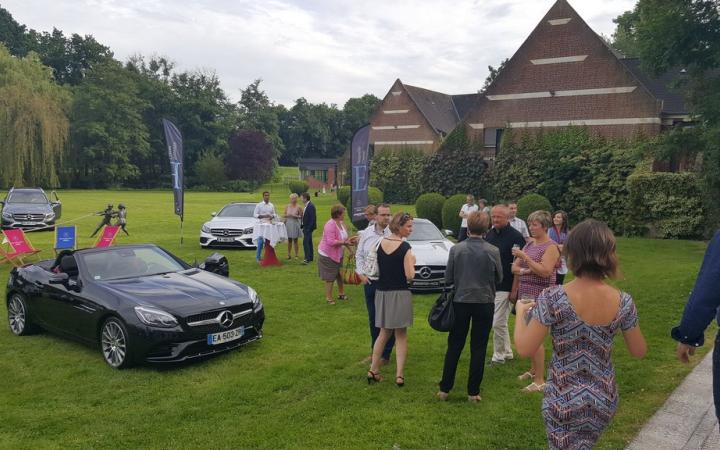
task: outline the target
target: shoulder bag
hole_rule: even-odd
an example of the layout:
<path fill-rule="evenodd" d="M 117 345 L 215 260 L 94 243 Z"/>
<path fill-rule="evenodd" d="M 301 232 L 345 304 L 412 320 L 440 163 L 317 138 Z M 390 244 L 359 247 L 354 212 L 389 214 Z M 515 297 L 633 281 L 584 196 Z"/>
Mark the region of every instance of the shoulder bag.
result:
<path fill-rule="evenodd" d="M 428 317 L 428 322 L 431 327 L 437 331 L 444 332 L 448 332 L 453 327 L 454 321 L 454 309 L 453 307 L 454 289 L 443 289 L 443 291 L 431 308 Z"/>

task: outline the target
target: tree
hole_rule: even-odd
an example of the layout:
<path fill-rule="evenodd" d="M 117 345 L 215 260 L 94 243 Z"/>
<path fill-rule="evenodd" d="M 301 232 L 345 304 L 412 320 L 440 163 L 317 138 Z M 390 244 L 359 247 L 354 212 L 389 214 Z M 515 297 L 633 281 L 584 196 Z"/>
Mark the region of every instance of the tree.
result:
<path fill-rule="evenodd" d="M 232 136 L 229 141 L 229 152 L 225 159 L 226 175 L 233 180 L 243 180 L 260 183 L 267 181 L 272 177 L 276 162 L 274 152 L 266 134 L 262 132 L 254 130 L 243 130 Z"/>
<path fill-rule="evenodd" d="M 489 74 L 485 80 L 482 90 L 485 90 L 492 84 L 499 74 L 505 67 L 509 60 L 509 58 L 505 58 L 500 64 L 496 70 L 491 64 L 488 67 Z"/>
<path fill-rule="evenodd" d="M 68 112 L 71 98 L 68 90 L 55 84 L 52 80 L 52 70 L 42 65 L 37 55 L 32 53 L 22 58 L 13 57 L 6 47 L 0 43 L 0 162 L 0 185 L 6 187 L 12 185 L 42 185 L 59 186 L 57 168 L 60 167 L 69 132 Z"/>
<path fill-rule="evenodd" d="M 345 144 L 345 148 L 349 148 L 355 132 L 361 127 L 367 124 L 371 116 L 377 108 L 381 101 L 379 98 L 371 94 L 366 94 L 361 97 L 351 98 L 344 104 L 342 112 L 343 118 L 343 130 L 340 140 Z"/>
<path fill-rule="evenodd" d="M 301 97 L 283 118 L 283 128 L 280 134 L 287 149 L 282 157 L 282 163 L 295 164 L 301 157 L 316 156 L 330 158 L 340 156 L 345 150 L 345 146 L 340 136 L 340 132 L 342 128 L 342 112 L 333 104 L 329 105 L 322 103 L 317 105 L 310 103 Z"/>
<path fill-rule="evenodd" d="M 25 56 L 29 50 L 29 42 L 27 34 L 26 27 L 16 22 L 10 13 L 6 10 L 0 7 L 0 43 L 3 43 L 11 54 L 15 56 Z"/>
<path fill-rule="evenodd" d="M 245 89 L 241 91 L 241 98 L 238 104 L 239 110 L 239 119 L 238 124 L 240 129 L 262 131 L 267 135 L 278 157 L 284 152 L 285 146 L 279 134 L 280 128 L 280 121 L 279 116 L 285 108 L 282 105 L 278 106 L 271 102 L 265 92 L 259 88 L 262 79 L 257 79 Z"/>
<path fill-rule="evenodd" d="M 222 158 L 211 152 L 207 152 L 201 156 L 196 164 L 195 173 L 195 183 L 199 185 L 205 185 L 211 188 L 216 189 L 220 187 L 227 179 L 225 172 L 225 164 Z"/>
<path fill-rule="evenodd" d="M 74 185 L 98 187 L 118 186 L 140 178 L 142 174 L 135 162 L 149 153 L 148 131 L 143 119 L 143 113 L 149 107 L 148 103 L 138 96 L 138 87 L 130 72 L 126 71 L 116 60 L 95 66 L 89 73 L 81 85 L 76 88 L 72 114 L 71 145 Z"/>
<path fill-rule="evenodd" d="M 627 57 L 637 57 L 639 53 L 638 43 L 635 35 L 636 31 L 636 25 L 639 18 L 637 10 L 630 10 L 612 20 L 616 24 L 616 28 L 610 40 L 610 45 Z"/>

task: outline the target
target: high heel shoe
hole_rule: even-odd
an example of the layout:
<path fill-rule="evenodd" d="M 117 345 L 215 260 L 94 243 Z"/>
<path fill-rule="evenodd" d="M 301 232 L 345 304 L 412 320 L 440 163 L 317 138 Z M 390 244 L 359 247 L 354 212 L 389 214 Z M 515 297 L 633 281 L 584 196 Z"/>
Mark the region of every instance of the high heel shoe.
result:
<path fill-rule="evenodd" d="M 404 377 L 400 376 L 397 376 L 395 381 L 397 386 L 401 388 L 404 387 L 405 383 Z M 402 381 L 397 381 L 400 380 Z"/>
<path fill-rule="evenodd" d="M 371 371 L 368 371 L 367 380 L 369 385 L 370 384 L 381 382 L 382 378 L 379 373 L 375 373 Z"/>

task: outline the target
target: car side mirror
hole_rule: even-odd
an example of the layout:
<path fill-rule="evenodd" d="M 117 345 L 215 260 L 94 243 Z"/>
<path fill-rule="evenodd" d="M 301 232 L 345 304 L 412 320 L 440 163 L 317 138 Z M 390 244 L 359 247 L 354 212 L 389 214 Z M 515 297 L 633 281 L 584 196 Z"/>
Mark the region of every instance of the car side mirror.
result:
<path fill-rule="evenodd" d="M 66 273 L 57 273 L 52 276 L 49 280 L 49 284 L 66 284 L 69 280 L 69 275 Z"/>
<path fill-rule="evenodd" d="M 453 236 L 454 234 L 451 230 L 445 229 L 443 230 L 443 234 L 447 237 Z"/>
<path fill-rule="evenodd" d="M 211 215 L 211 217 L 215 217 L 217 214 L 217 212 L 212 212 Z"/>

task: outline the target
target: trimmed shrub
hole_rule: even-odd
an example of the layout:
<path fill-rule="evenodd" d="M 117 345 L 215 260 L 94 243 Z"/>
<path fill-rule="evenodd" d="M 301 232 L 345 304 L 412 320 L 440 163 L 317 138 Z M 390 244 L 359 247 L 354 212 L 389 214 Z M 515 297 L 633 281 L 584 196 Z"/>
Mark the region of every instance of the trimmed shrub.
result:
<path fill-rule="evenodd" d="M 309 186 L 307 182 L 300 180 L 295 180 L 288 182 L 288 187 L 291 193 L 296 193 L 294 194 L 300 195 L 305 192 L 308 192 Z"/>
<path fill-rule="evenodd" d="M 444 229 L 451 230 L 457 237 L 458 235 L 462 220 L 459 216 L 460 209 L 462 208 L 462 205 L 466 203 L 467 194 L 455 194 L 447 199 L 444 203 L 442 209 L 442 224 Z"/>
<path fill-rule="evenodd" d="M 629 226 L 643 231 L 651 237 L 668 238 L 696 238 L 702 236 L 705 217 L 699 181 L 695 173 L 637 173 L 630 176 L 627 181 L 629 194 L 627 215 Z"/>
<path fill-rule="evenodd" d="M 351 186 L 340 186 L 337 191 L 337 198 L 339 202 L 343 205 L 349 210 L 350 208 L 351 190 Z M 379 189 L 374 187 L 369 187 L 368 191 L 368 195 L 369 203 L 374 204 L 382 203 L 384 200 L 384 196 L 383 192 Z"/>
<path fill-rule="evenodd" d="M 446 199 L 442 194 L 436 193 L 427 193 L 419 196 L 416 201 L 415 205 L 416 209 L 416 213 L 418 217 L 424 218 L 429 220 L 439 228 L 442 228 L 443 222 L 443 207 Z"/>
<path fill-rule="evenodd" d="M 533 212 L 540 210 L 549 211 L 552 215 L 552 206 L 549 200 L 545 197 L 541 195 L 532 193 L 533 194 L 528 194 L 520 198 L 517 203 L 518 212 L 516 216 L 526 221 L 527 221 L 528 216 Z"/>
<path fill-rule="evenodd" d="M 228 180 L 225 174 L 224 159 L 212 152 L 205 152 L 195 164 L 195 179 L 198 183 L 209 187 L 214 190 L 218 189 Z"/>

